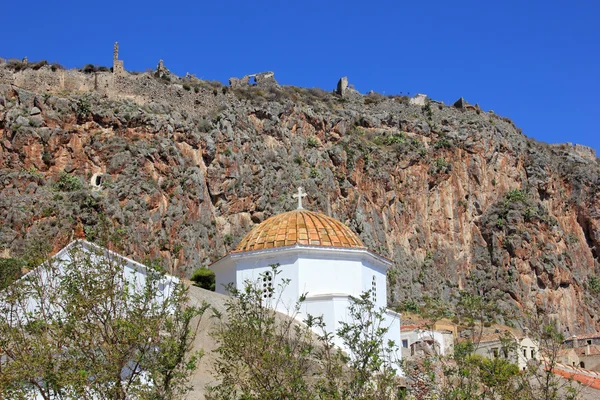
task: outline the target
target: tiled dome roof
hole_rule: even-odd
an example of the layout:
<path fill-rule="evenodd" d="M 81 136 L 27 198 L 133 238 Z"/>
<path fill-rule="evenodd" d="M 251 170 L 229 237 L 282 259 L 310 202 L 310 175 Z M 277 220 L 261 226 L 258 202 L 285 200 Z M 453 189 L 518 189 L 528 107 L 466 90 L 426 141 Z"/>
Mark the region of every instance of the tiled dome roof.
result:
<path fill-rule="evenodd" d="M 358 236 L 342 223 L 328 216 L 303 209 L 299 209 L 271 217 L 254 228 L 243 238 L 234 251 L 240 252 L 296 245 L 321 246 L 351 248 L 366 248 Z"/>

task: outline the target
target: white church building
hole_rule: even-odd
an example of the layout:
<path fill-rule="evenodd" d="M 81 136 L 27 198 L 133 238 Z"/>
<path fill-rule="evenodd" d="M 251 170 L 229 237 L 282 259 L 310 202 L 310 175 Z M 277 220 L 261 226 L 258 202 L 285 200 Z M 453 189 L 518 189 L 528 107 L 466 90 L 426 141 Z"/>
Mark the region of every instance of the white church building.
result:
<path fill-rule="evenodd" d="M 302 206 L 302 197 L 307 196 L 299 188 L 299 193 L 293 196 L 298 198 L 298 209 L 271 217 L 249 231 L 232 252 L 210 266 L 216 276 L 216 292 L 227 294 L 226 285 L 232 283 L 236 289 L 243 289 L 247 281 L 258 282 L 263 285 L 263 297 L 279 299 L 275 304 L 277 311 L 288 314 L 302 294 L 307 295 L 296 318 L 301 321 L 309 315 L 322 316 L 328 332 L 335 332 L 340 326 L 340 321 L 353 322 L 349 317 L 350 296 L 357 297 L 371 289 L 376 309 L 387 307 L 386 270 L 392 266 L 391 261 L 367 249 L 358 236 L 342 223 L 323 214 L 306 210 Z M 388 330 L 386 339 L 393 340 L 396 345 L 400 346 L 400 314 L 386 309 L 384 325 Z M 290 280 L 281 293 L 276 293 L 282 280 Z M 272 264 L 279 264 L 277 277 L 272 275 Z M 343 343 L 337 337 L 334 342 L 344 350 Z"/>

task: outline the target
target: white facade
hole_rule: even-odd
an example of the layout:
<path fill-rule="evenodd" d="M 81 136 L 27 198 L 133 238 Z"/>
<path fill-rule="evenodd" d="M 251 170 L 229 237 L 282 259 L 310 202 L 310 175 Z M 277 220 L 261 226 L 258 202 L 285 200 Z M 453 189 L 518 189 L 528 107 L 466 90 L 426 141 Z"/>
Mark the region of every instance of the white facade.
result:
<path fill-rule="evenodd" d="M 517 365 L 520 370 L 525 369 L 529 360 L 539 360 L 539 344 L 528 337 L 523 337 L 521 338 L 514 338 L 516 348 L 512 349 L 507 349 L 503 348 L 503 344 L 500 339 L 481 341 L 478 346 L 475 353 L 491 359 L 494 358 L 504 358 Z"/>
<path fill-rule="evenodd" d="M 442 332 L 434 330 L 416 328 L 409 330 L 402 330 L 402 348 L 403 356 L 415 357 L 416 356 L 429 354 L 430 355 L 439 355 L 444 356 L 450 354 L 454 351 L 454 338 L 452 333 L 446 331 Z"/>
<path fill-rule="evenodd" d="M 30 281 L 36 284 L 43 283 L 47 288 L 47 293 L 53 293 L 63 280 L 70 265 L 74 263 L 79 269 L 88 268 L 92 271 L 108 264 L 121 268 L 123 272 L 122 280 L 139 292 L 145 289 L 147 275 L 152 272 L 147 267 L 126 257 L 117 254 L 107 249 L 83 240 L 77 240 L 72 242 L 42 264 L 18 280 L 28 285 Z M 159 304 L 170 296 L 179 280 L 175 277 L 165 275 L 160 279 L 155 299 Z M 38 298 L 32 297 L 25 303 L 20 305 L 19 309 L 13 309 L 13 315 L 17 318 L 25 318 L 30 313 L 36 314 L 40 306 Z M 46 303 L 50 304 L 49 300 L 45 299 Z M 4 305 L 0 298 L 0 305 Z"/>
<path fill-rule="evenodd" d="M 390 261 L 363 248 L 340 248 L 320 246 L 294 245 L 285 247 L 234 253 L 228 255 L 211 266 L 216 275 L 216 291 L 227 295 L 226 285 L 232 283 L 236 289 L 242 289 L 247 281 L 263 284 L 265 300 L 271 300 L 275 308 L 282 313 L 290 314 L 301 295 L 306 295 L 296 319 L 302 321 L 309 315 L 322 316 L 328 332 L 334 332 L 341 326 L 340 321 L 351 322 L 348 310 L 351 296 L 357 297 L 371 289 L 375 294 L 373 299 L 377 309 L 387 307 L 386 271 L 391 265 Z M 386 340 L 392 340 L 400 347 L 400 315 L 387 309 L 384 322 L 388 330 Z M 259 281 L 261 274 L 272 272 L 272 264 L 279 264 L 277 281 Z M 284 280 L 290 281 L 281 294 L 276 292 L 278 286 Z M 334 342 L 344 350 L 343 344 L 337 337 Z M 269 298 L 269 287 L 275 290 Z"/>

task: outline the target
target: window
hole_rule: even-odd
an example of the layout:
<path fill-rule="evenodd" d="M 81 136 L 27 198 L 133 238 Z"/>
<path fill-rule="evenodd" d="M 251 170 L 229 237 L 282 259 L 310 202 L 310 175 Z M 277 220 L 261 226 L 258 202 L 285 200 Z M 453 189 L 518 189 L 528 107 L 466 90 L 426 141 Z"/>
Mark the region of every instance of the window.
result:
<path fill-rule="evenodd" d="M 582 361 L 579 366 L 581 367 L 579 368 L 585 368 L 585 363 Z"/>
<path fill-rule="evenodd" d="M 523 355 L 526 360 L 527 358 L 527 349 L 523 349 Z"/>
<path fill-rule="evenodd" d="M 274 291 L 273 286 L 273 274 L 271 271 L 267 271 L 262 275 L 263 291 L 263 298 L 272 298 L 273 296 Z"/>
<path fill-rule="evenodd" d="M 534 350 L 534 348 L 531 348 L 530 351 L 530 355 L 531 359 L 535 359 Z"/>
<path fill-rule="evenodd" d="M 498 358 L 499 354 L 498 348 L 492 348 L 493 357 L 496 358 Z"/>
<path fill-rule="evenodd" d="M 372 289 L 371 287 L 372 293 L 372 298 L 373 302 L 376 302 L 377 298 L 376 294 L 377 292 L 376 282 L 376 278 L 374 275 L 372 278 Z"/>
<path fill-rule="evenodd" d="M 591 345 L 592 344 L 592 340 L 590 339 L 587 340 L 587 345 Z"/>
<path fill-rule="evenodd" d="M 408 340 L 402 340 L 402 347 L 404 348 L 408 348 Z"/>

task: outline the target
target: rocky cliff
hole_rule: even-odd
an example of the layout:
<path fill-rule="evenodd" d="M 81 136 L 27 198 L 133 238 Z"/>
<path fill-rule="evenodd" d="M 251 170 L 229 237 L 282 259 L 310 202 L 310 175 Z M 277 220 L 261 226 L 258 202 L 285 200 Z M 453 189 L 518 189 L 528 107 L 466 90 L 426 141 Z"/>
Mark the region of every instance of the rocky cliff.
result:
<path fill-rule="evenodd" d="M 171 271 L 184 275 L 225 255 L 251 227 L 270 216 L 296 207 L 291 195 L 299 184 L 309 193 L 307 208 L 334 216 L 356 231 L 368 247 L 394 260 L 396 268 L 390 272 L 390 303 L 395 306 L 427 294 L 448 299 L 461 288 L 493 298 L 503 310 L 541 306 L 561 323 L 565 331 L 579 333 L 600 330 L 600 269 L 598 265 L 600 234 L 600 199 L 598 185 L 600 166 L 592 150 L 573 145 L 549 145 L 526 138 L 510 120 L 459 101 L 454 107 L 431 101 L 419 105 L 399 96 L 361 95 L 346 87 L 343 96 L 321 90 L 279 86 L 271 77 L 267 84 L 230 86 L 171 75 L 65 71 L 49 66 L 19 70 L 0 63 L 0 251 L 4 257 L 21 257 L 35 242 L 51 243 L 56 250 L 75 236 L 84 235 L 90 240 L 105 240 L 103 232 L 111 231 L 110 241 L 121 244 L 128 255 L 145 262 L 156 260 Z"/>

